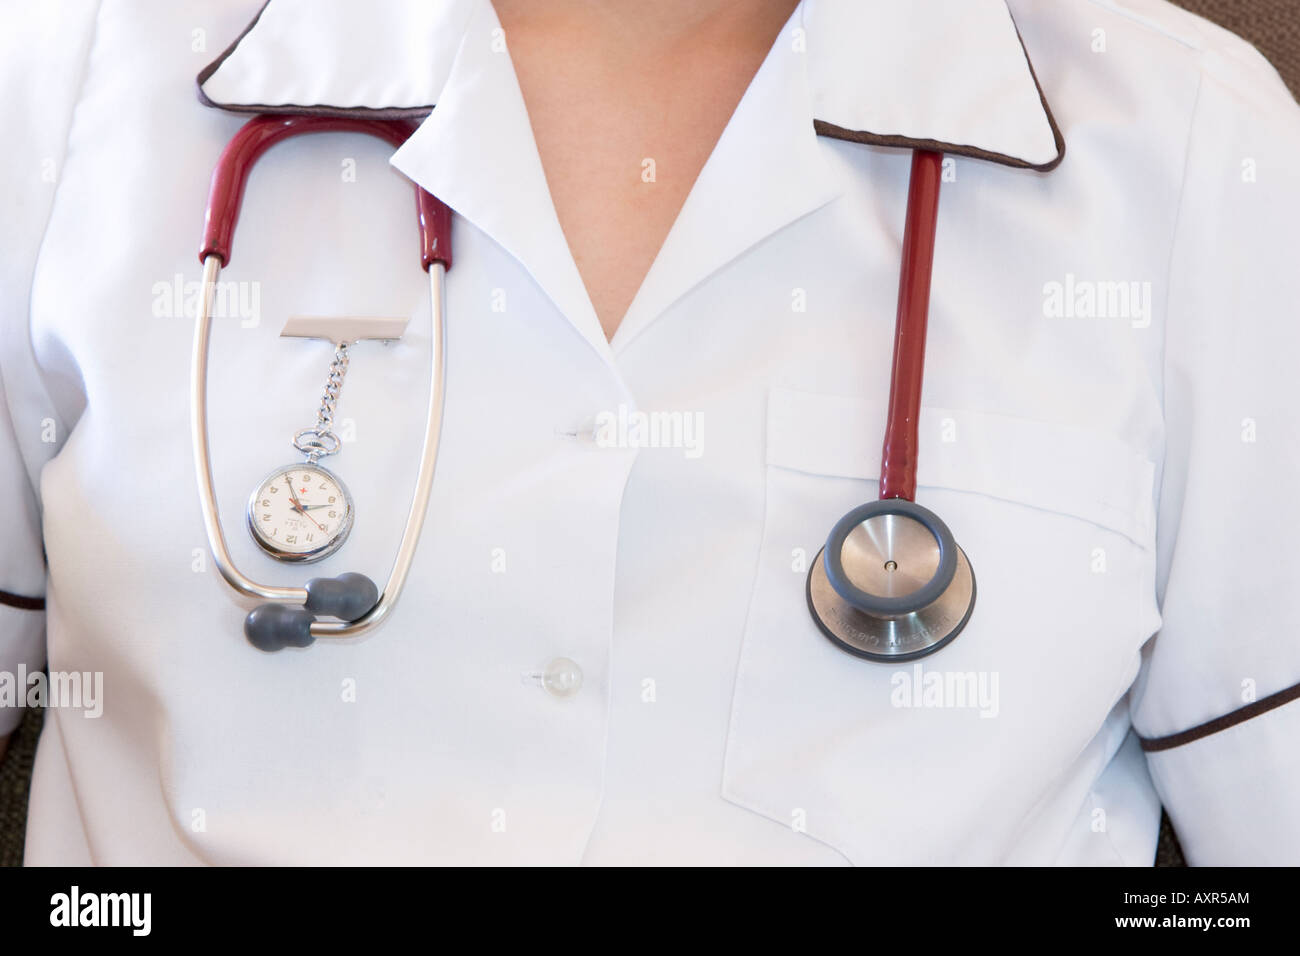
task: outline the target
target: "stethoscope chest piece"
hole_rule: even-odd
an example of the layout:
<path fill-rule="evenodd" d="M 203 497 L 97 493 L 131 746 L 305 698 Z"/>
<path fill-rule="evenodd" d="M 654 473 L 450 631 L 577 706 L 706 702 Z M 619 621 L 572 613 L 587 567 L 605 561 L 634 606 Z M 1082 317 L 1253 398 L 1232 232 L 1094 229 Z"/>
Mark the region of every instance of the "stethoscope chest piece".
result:
<path fill-rule="evenodd" d="M 931 511 L 910 501 L 896 498 L 877 500 L 852 510 L 834 526 L 825 546 L 814 559 L 807 580 L 807 601 L 817 627 L 839 648 L 861 658 L 883 662 L 903 662 L 933 653 L 954 639 L 969 621 L 975 600 L 975 579 L 969 562 L 945 524 Z"/>

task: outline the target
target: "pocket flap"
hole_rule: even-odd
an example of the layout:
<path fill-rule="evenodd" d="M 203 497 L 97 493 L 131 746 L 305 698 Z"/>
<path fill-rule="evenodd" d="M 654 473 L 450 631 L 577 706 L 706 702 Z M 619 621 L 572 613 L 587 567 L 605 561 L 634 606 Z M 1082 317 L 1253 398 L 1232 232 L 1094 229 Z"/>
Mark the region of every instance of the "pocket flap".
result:
<path fill-rule="evenodd" d="M 1039 421 L 968 409 L 950 409 L 925 406 L 922 410 L 919 432 L 918 488 L 935 487 L 979 494 L 1081 518 L 1120 533 L 1145 548 L 1154 546 L 1154 463 L 1116 437 L 1075 425 Z M 818 475 L 878 480 L 887 405 L 859 398 L 823 395 L 778 388 L 769 393 L 766 461 L 770 465 Z"/>

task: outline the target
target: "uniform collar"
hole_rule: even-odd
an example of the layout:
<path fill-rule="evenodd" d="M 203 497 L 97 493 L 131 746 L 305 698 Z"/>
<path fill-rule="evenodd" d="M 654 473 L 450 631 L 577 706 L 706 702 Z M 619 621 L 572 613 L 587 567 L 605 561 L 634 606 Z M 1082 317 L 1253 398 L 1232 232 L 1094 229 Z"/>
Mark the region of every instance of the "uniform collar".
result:
<path fill-rule="evenodd" d="M 842 191 L 819 136 L 887 147 L 936 149 L 1018 167 L 1047 171 L 1060 162 L 1065 149 L 1004 0 L 804 0 L 781 33 L 715 148 L 614 339 L 621 349 L 667 307 L 722 266 L 782 227 L 827 203 Z M 199 76 L 200 97 L 210 105 L 240 112 L 305 112 L 427 117 L 392 162 L 517 258 L 578 332 L 610 363 L 614 361 L 559 225 L 499 22 L 489 0 L 375 0 L 362 6 L 343 0 L 270 0 L 242 36 Z"/>
<path fill-rule="evenodd" d="M 819 134 L 887 146 L 914 148 L 927 145 L 1008 165 L 1048 170 L 1062 159 L 1065 147 L 1004 0 L 804 0 L 792 21 L 794 32 L 777 41 L 805 50 L 813 116 Z M 375 0 L 362 5 L 347 0 L 268 0 L 242 34 L 199 75 L 199 97 L 205 104 L 236 112 L 308 112 L 408 116 L 424 116 L 451 91 L 446 87 L 470 23 L 490 8 L 490 0 Z"/>
<path fill-rule="evenodd" d="M 1049 172 L 1064 159 L 1065 145 L 1005 0 L 805 0 L 803 5 L 814 96 L 814 116 L 819 134 L 878 146 L 933 149 L 1011 166 Z"/>

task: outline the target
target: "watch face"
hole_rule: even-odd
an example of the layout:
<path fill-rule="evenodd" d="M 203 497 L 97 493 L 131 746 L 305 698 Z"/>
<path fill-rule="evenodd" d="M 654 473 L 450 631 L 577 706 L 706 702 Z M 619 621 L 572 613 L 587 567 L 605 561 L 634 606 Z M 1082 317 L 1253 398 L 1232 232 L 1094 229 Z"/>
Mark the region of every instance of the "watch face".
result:
<path fill-rule="evenodd" d="M 337 550 L 347 537 L 353 523 L 353 510 L 349 494 L 340 479 L 319 465 L 303 463 L 278 469 L 265 478 L 249 499 L 247 519 L 254 540 L 270 555 L 282 561 L 304 563 L 320 560 Z"/>

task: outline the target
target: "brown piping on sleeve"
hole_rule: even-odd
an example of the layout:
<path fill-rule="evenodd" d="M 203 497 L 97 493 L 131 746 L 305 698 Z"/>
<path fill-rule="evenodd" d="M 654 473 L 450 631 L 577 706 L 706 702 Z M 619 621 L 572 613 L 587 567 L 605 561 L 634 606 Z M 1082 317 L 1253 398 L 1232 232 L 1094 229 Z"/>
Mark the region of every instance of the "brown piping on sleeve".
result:
<path fill-rule="evenodd" d="M 36 598 L 27 597 L 0 590 L 0 606 L 6 606 L 21 610 L 38 611 L 45 609 L 45 601 L 44 597 Z"/>
<path fill-rule="evenodd" d="M 1231 728 L 1300 698 L 1300 684 L 1296 684 L 1231 712 L 1181 732 L 1157 738 L 1138 737 L 1142 750 L 1149 753 L 1163 751 L 1180 747 Z"/>

